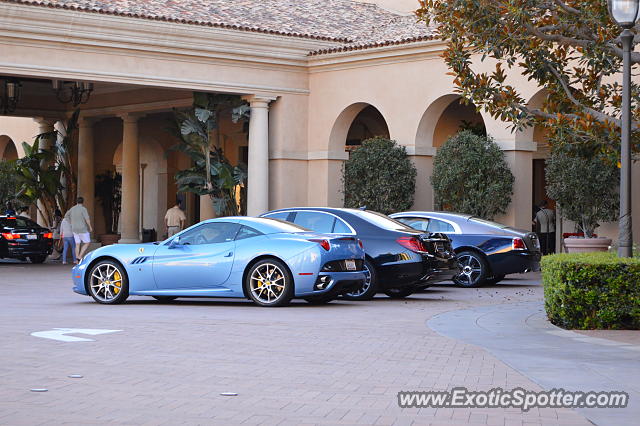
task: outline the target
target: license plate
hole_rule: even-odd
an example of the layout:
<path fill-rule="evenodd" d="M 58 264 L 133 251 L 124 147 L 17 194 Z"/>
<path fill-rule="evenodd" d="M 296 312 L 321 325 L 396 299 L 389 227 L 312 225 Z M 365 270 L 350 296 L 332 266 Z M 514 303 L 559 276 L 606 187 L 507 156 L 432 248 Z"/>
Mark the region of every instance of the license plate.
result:
<path fill-rule="evenodd" d="M 345 265 L 347 270 L 350 271 L 355 271 L 356 269 L 356 264 L 355 260 L 345 260 Z"/>
<path fill-rule="evenodd" d="M 28 234 L 27 236 L 27 240 L 35 240 L 37 239 L 37 235 L 35 234 Z"/>

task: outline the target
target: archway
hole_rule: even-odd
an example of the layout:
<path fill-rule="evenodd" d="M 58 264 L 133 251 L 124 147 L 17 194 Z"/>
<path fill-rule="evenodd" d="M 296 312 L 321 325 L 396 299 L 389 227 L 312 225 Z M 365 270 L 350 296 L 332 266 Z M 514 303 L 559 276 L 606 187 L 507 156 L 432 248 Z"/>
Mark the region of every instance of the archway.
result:
<path fill-rule="evenodd" d="M 368 103 L 360 102 L 351 105 L 344 109 L 338 116 L 335 121 L 330 134 L 329 147 L 330 151 L 342 152 L 349 147 L 354 147 L 359 145 L 366 139 L 377 136 L 390 137 L 388 126 L 383 114 L 375 107 Z"/>
<path fill-rule="evenodd" d="M 10 137 L 5 135 L 0 135 L 0 160 L 15 160 L 19 158 L 19 157 L 16 145 Z"/>
<path fill-rule="evenodd" d="M 476 106 L 472 103 L 466 104 L 462 103 L 460 95 L 448 94 L 438 98 L 430 104 L 423 115 L 419 124 L 416 136 L 416 150 L 429 147 L 439 148 L 448 139 L 453 136 L 462 129 L 469 129 L 479 133 L 486 133 L 485 125 L 482 116 L 477 110 Z"/>

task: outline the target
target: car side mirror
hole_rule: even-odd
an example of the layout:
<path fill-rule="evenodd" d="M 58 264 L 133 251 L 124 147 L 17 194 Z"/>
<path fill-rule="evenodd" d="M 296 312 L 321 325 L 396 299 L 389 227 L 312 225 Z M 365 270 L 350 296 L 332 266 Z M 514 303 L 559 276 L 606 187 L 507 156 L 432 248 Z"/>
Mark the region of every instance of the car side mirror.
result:
<path fill-rule="evenodd" d="M 170 241 L 168 248 L 170 249 L 174 249 L 182 247 L 182 245 L 180 242 L 180 237 L 176 237 Z"/>

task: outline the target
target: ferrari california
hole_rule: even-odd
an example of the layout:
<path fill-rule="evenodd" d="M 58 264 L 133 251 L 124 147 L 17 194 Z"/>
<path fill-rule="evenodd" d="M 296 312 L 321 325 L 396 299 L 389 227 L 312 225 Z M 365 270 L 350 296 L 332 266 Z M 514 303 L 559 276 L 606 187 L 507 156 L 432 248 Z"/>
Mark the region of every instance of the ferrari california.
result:
<path fill-rule="evenodd" d="M 130 295 L 151 296 L 161 301 L 169 301 L 179 297 L 220 297 L 247 298 L 259 305 L 268 307 L 285 306 L 293 297 L 302 298 L 311 303 L 326 303 L 343 293 L 362 286 L 365 280 L 364 265 L 364 252 L 361 241 L 352 236 L 335 236 L 319 234 L 296 225 L 273 219 L 241 217 L 225 217 L 205 221 L 191 227 L 162 242 L 142 244 L 121 244 L 102 247 L 88 254 L 72 271 L 75 293 L 91 296 L 97 302 L 103 304 L 123 303 Z"/>

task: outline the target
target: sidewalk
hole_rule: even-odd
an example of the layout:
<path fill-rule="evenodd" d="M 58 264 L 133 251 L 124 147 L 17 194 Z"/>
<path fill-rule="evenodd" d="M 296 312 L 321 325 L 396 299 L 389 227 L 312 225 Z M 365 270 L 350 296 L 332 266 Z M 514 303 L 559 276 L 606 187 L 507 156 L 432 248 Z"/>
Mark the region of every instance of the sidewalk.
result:
<path fill-rule="evenodd" d="M 550 324 L 546 319 L 542 302 L 522 302 L 518 303 L 485 306 L 439 314 L 427 322 L 428 326 L 439 334 L 484 348 L 499 359 L 547 390 L 558 388 L 574 391 L 626 391 L 630 396 L 629 406 L 624 409 L 576 409 L 594 424 L 607 425 L 637 425 L 640 417 L 640 345 L 636 344 L 637 336 L 620 341 L 588 336 L 584 334 L 561 329 Z M 601 337 L 607 333 L 598 333 Z"/>

